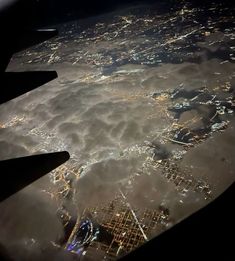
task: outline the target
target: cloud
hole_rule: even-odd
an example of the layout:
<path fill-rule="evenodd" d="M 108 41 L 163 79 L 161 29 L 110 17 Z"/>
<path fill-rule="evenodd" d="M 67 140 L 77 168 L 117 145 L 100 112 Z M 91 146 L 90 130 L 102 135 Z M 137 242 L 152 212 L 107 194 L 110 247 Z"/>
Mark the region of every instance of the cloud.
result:
<path fill-rule="evenodd" d="M 34 186 L 30 186 L 4 201 L 0 205 L 1 216 L 0 217 L 0 224 L 1 228 L 0 241 L 5 243 L 7 247 L 9 242 L 17 242 L 23 239 L 30 239 L 32 238 L 41 242 L 45 242 L 56 241 L 60 239 L 64 235 L 63 226 L 60 220 L 57 216 L 57 204 L 47 195 L 38 189 Z"/>

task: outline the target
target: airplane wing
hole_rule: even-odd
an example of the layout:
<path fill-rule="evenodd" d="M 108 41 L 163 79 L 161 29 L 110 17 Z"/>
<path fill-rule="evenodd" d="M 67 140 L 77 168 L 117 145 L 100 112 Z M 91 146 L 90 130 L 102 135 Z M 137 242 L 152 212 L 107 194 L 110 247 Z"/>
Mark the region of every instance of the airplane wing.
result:
<path fill-rule="evenodd" d="M 24 157 L 6 160 L 0 161 L 0 201 L 4 200 L 25 187 L 29 185 L 33 182 L 45 175 L 65 162 L 70 158 L 69 152 L 63 151 L 62 152 L 58 152 L 42 154 Z"/>

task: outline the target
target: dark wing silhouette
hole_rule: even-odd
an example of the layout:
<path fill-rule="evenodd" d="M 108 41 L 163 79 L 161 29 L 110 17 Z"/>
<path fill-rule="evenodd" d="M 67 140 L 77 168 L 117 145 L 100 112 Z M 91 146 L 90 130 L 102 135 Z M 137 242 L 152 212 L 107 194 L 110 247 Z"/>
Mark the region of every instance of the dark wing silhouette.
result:
<path fill-rule="evenodd" d="M 56 78 L 57 78 L 57 72 L 55 71 L 31 71 L 27 72 L 5 72 L 1 74 L 0 75 L 1 86 L 0 89 L 0 104 L 1 104 L 15 98 L 36 88 Z"/>
<path fill-rule="evenodd" d="M 36 155 L 24 157 L 0 161 L 0 201 L 4 200 L 13 194 L 22 189 L 51 171 L 68 160 L 70 156 L 68 152 L 63 151 L 61 152 L 57 152 L 53 153 L 43 154 Z"/>

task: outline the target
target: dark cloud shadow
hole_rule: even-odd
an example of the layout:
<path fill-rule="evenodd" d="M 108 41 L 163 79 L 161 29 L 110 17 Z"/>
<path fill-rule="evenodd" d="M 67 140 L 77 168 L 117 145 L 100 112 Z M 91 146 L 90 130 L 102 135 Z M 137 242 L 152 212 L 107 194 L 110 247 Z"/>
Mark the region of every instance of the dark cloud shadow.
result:
<path fill-rule="evenodd" d="M 0 244 L 0 257 L 2 261 L 13 261 L 13 260 L 10 256 L 7 250 L 4 246 Z"/>

